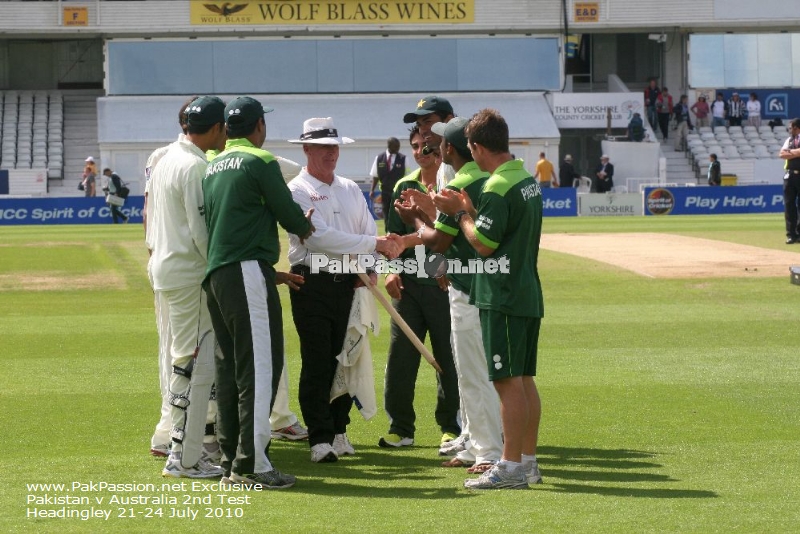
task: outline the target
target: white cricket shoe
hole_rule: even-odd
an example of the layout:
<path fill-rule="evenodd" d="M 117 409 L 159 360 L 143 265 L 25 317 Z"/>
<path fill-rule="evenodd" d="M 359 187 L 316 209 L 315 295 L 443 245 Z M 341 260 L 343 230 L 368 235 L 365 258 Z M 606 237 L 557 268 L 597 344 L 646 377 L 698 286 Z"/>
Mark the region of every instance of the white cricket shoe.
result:
<path fill-rule="evenodd" d="M 333 443 L 333 448 L 336 454 L 340 457 L 346 455 L 355 455 L 355 451 L 346 434 L 344 433 L 335 435 Z"/>
<path fill-rule="evenodd" d="M 179 454 L 174 453 L 170 455 L 162 472 L 162 477 L 183 478 L 196 478 L 200 479 L 213 478 L 221 478 L 224 474 L 224 470 L 220 467 L 212 464 L 202 458 L 192 467 L 186 468 L 181 465 L 180 456 Z"/>
<path fill-rule="evenodd" d="M 320 443 L 311 447 L 311 461 L 317 463 L 324 463 L 335 462 L 338 460 L 338 456 L 332 445 L 327 443 Z"/>

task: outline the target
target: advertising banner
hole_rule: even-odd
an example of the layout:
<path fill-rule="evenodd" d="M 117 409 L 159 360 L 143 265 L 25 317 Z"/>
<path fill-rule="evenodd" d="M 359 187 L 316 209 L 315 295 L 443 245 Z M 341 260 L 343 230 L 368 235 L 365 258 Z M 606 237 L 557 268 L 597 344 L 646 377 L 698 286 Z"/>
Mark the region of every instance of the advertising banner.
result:
<path fill-rule="evenodd" d="M 88 198 L 84 197 L 49 198 L 0 198 L 0 225 L 88 224 L 112 224 L 111 212 L 103 197 Z M 555 189 L 543 189 L 544 216 L 577 216 L 576 190 L 571 188 L 557 188 Z M 121 210 L 129 219 L 129 223 L 142 223 L 143 196 L 130 196 Z M 382 219 L 380 205 L 376 205 L 370 197 L 368 191 L 362 191 L 370 211 L 375 219 Z"/>
<path fill-rule="evenodd" d="M 578 195 L 578 202 L 579 208 L 578 212 L 580 216 L 624 216 L 643 215 L 643 202 L 641 193 L 582 193 Z"/>
<path fill-rule="evenodd" d="M 543 217 L 576 216 L 578 212 L 577 201 L 577 190 L 573 188 L 542 188 L 543 206 Z"/>
<path fill-rule="evenodd" d="M 713 214 L 770 213 L 782 213 L 784 210 L 782 185 L 759 185 L 757 186 L 701 187 L 647 188 L 644 192 L 644 207 L 645 215 L 690 215 Z"/>
<path fill-rule="evenodd" d="M 383 218 L 383 217 L 380 193 L 376 191 L 376 195 L 374 197 L 370 197 L 368 186 L 362 184 L 362 193 L 367 203 L 369 210 L 372 215 L 374 219 L 378 220 Z"/>
<path fill-rule="evenodd" d="M 110 208 L 105 202 L 105 197 L 21 198 L 0 198 L 0 225 L 38 225 L 61 224 L 111 224 L 112 220 Z M 144 197 L 140 196 L 134 197 L 127 197 L 124 206 L 119 210 L 129 218 L 129 223 L 141 223 Z"/>
<path fill-rule="evenodd" d="M 578 215 L 577 190 L 573 188 L 542 188 L 543 208 L 543 216 L 547 217 L 574 216 Z M 376 220 L 383 218 L 379 192 L 374 198 L 370 198 L 367 184 L 361 184 L 362 192 L 368 205 L 370 212 Z M 637 195 L 640 208 L 638 214 L 641 215 L 641 195 Z"/>
<path fill-rule="evenodd" d="M 398 0 L 383 2 L 376 2 L 368 0 L 240 0 L 235 2 L 189 1 L 191 25 L 283 25 L 292 24 L 307 25 L 378 24 L 461 24 L 474 22 L 475 0 L 433 2 L 418 0 Z"/>
<path fill-rule="evenodd" d="M 635 112 L 645 117 L 643 110 L 643 99 L 640 93 L 554 93 L 552 97 L 554 117 L 559 128 L 590 129 L 603 129 L 607 127 L 607 116 L 610 111 L 612 128 L 627 128 L 629 122 Z"/>

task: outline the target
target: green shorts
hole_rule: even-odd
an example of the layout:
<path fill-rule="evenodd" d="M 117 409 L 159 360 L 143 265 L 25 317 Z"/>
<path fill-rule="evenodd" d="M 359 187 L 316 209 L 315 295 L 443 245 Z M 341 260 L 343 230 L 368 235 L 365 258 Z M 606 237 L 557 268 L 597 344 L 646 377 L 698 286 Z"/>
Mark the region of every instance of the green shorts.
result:
<path fill-rule="evenodd" d="M 536 372 L 538 337 L 542 318 L 512 316 L 493 310 L 480 309 L 480 322 L 490 381 L 511 377 L 522 376 L 535 376 Z"/>

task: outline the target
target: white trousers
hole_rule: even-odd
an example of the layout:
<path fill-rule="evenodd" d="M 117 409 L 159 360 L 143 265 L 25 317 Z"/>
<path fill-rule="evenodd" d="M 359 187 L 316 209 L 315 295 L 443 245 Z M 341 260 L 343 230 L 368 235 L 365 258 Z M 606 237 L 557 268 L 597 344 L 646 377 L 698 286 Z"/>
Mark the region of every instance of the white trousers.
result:
<path fill-rule="evenodd" d="M 451 286 L 448 291 L 451 316 L 451 340 L 458 378 L 461 403 L 463 426 L 469 437 L 466 450 L 456 456 L 460 459 L 480 463 L 499 461 L 502 455 L 502 434 L 499 397 L 488 376 L 487 362 L 484 352 L 478 309 L 469 303 L 469 295 Z"/>
<path fill-rule="evenodd" d="M 151 439 L 151 447 L 169 444 L 171 440 L 170 436 L 171 422 L 169 396 L 169 385 L 172 369 L 170 350 L 171 340 L 171 333 L 169 325 L 169 318 L 168 303 L 162 292 L 156 292 L 154 298 L 155 313 L 159 347 L 158 353 L 159 383 L 161 398 L 161 416 Z"/>
<path fill-rule="evenodd" d="M 164 291 L 156 291 L 156 300 L 163 299 L 167 302 L 169 329 L 168 343 L 169 347 L 169 390 L 174 394 L 186 395 L 189 388 L 189 381 L 183 376 L 173 372 L 173 367 L 187 368 L 194 354 L 202 335 L 208 331 L 212 331 L 211 339 L 206 341 L 214 346 L 215 342 L 205 293 L 199 285 L 190 287 Z M 170 423 L 173 428 L 183 429 L 185 420 L 185 410 L 170 405 Z M 215 400 L 209 400 L 206 418 L 207 425 L 215 423 L 217 412 L 217 404 Z M 214 435 L 203 435 L 203 443 L 209 443 L 216 440 Z M 181 447 L 177 443 L 173 443 L 173 451 L 180 451 Z"/>
<path fill-rule="evenodd" d="M 159 384 L 161 395 L 161 416 L 151 439 L 151 447 L 170 443 L 171 417 L 171 406 L 169 402 L 169 385 L 172 372 L 171 339 L 171 333 L 169 321 L 169 304 L 163 292 L 155 292 L 154 302 L 156 321 L 159 343 L 158 364 L 159 368 Z M 284 365 L 273 408 L 270 418 L 271 430 L 278 430 L 295 424 L 298 420 L 297 415 L 289 408 L 289 380 L 287 367 Z M 217 409 L 214 402 L 213 406 L 209 405 L 209 423 L 213 422 L 212 418 Z M 205 436 L 204 441 L 210 441 L 211 437 Z"/>

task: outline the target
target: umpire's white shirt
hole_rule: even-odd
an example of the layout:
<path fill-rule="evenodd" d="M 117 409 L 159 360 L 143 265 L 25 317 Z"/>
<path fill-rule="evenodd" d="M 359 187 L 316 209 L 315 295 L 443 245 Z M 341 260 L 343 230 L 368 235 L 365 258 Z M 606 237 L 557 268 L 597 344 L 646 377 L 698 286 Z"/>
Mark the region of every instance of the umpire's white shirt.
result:
<path fill-rule="evenodd" d="M 315 230 L 303 245 L 295 234 L 289 234 L 289 261 L 292 266 L 300 264 L 311 266 L 310 253 L 325 253 L 329 258 L 342 260 L 342 254 L 371 254 L 375 251 L 377 227 L 360 188 L 354 181 L 336 175 L 331 185 L 326 184 L 309 174 L 305 166 L 298 175 L 288 185 L 294 200 L 306 213 L 311 207 L 315 209 L 312 219 Z"/>
<path fill-rule="evenodd" d="M 172 290 L 201 284 L 207 264 L 208 236 L 204 218 L 204 205 L 202 184 L 207 164 L 206 155 L 195 145 L 184 138 L 173 143 L 152 171 L 149 183 L 148 205 L 152 205 L 152 219 L 148 218 L 148 230 L 153 229 L 149 237 L 152 241 L 152 255 L 149 265 L 154 290 Z"/>

